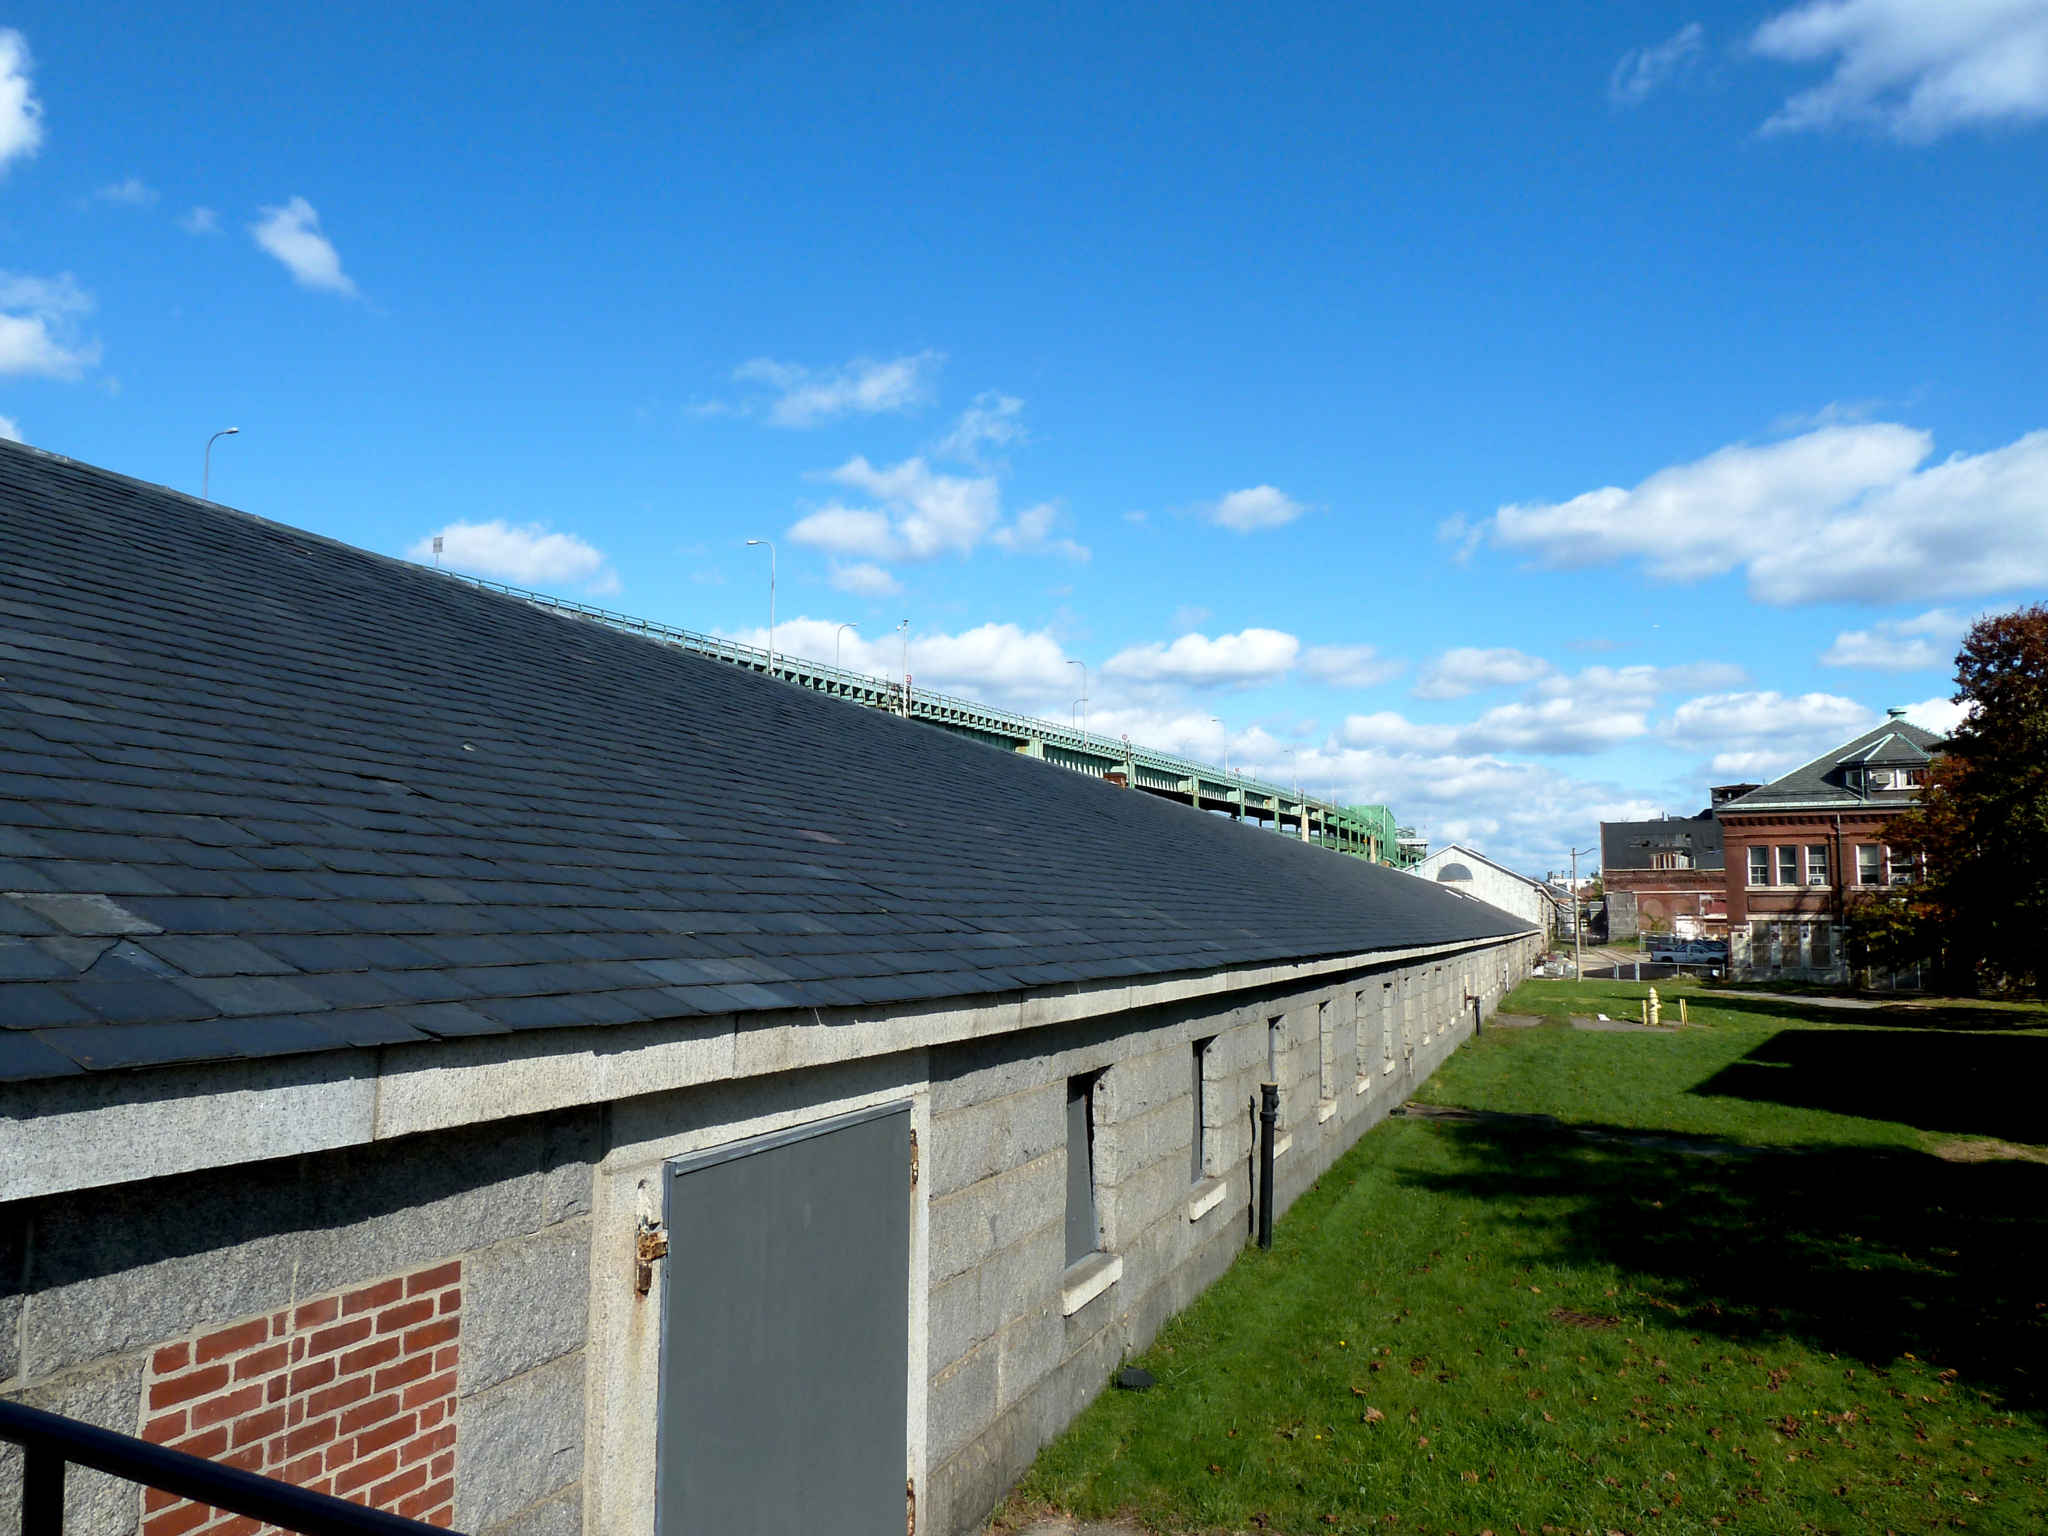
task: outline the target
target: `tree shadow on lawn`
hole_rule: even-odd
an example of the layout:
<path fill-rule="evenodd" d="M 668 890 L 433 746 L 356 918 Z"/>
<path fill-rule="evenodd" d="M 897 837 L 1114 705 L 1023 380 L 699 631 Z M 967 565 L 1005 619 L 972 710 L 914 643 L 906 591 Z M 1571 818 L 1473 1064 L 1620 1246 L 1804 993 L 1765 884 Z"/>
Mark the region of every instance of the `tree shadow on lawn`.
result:
<path fill-rule="evenodd" d="M 1957 1034 L 1931 1038 L 1908 1030 L 1835 1028 L 1781 1030 L 1691 1090 L 1698 1094 L 1801 1107 L 1916 1126 L 1924 1130 L 1987 1136 L 2032 1144 L 2048 1143 L 2048 1104 L 2044 1104 L 2044 1085 L 2048 1085 L 2048 1037 Z"/>
<path fill-rule="evenodd" d="M 1707 1007 L 1735 1014 L 1755 1015 L 1759 1024 L 1794 1020 L 1805 1023 L 1937 1031 L 2004 1032 L 2048 1030 L 2048 1008 L 2009 1009 L 1928 1002 L 1883 1002 L 1871 1007 L 1839 1007 L 1804 1001 L 1795 993 L 1771 998 L 1731 996 L 1709 989 L 1687 995 L 1695 1007 Z"/>
<path fill-rule="evenodd" d="M 1963 1385 L 1993 1393 L 2011 1410 L 2040 1414 L 2048 1404 L 2048 1166 L 2016 1161 L 1958 1164 L 1913 1151 L 1841 1147 L 1768 1151 L 1697 1137 L 1691 1155 L 1637 1145 L 1625 1128 L 1532 1129 L 1502 1121 L 1446 1126 L 1465 1166 L 1455 1173 L 1409 1172 L 1402 1177 L 1412 1186 L 1486 1200 L 1524 1230 L 1533 1264 L 1617 1267 L 1662 1309 L 1672 1326 L 1760 1349 L 1785 1338 L 1884 1370 L 1903 1353 L 1961 1373 Z"/>

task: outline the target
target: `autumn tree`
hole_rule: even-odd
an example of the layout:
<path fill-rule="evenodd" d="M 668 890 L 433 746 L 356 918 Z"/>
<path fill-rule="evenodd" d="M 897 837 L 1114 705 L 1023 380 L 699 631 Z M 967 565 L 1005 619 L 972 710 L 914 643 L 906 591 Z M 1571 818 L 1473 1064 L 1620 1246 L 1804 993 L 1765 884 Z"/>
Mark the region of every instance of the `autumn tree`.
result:
<path fill-rule="evenodd" d="M 1994 983 L 2037 991 L 2048 977 L 2048 606 L 2039 605 L 1982 619 L 1969 630 L 1958 653 L 1955 701 L 1970 709 L 1930 771 L 1918 807 L 1892 820 L 1885 834 L 1893 846 L 1924 856 L 1927 878 L 1914 897 L 1915 916 L 1926 924 L 1951 959 Z"/>

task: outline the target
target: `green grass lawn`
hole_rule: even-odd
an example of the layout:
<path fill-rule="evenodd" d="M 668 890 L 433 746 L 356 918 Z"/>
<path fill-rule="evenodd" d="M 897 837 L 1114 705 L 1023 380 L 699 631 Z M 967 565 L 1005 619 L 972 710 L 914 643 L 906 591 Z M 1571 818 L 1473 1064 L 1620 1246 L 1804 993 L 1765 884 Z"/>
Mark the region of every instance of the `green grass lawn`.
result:
<path fill-rule="evenodd" d="M 1147 1393 L 1108 1392 L 1036 1462 L 1017 1498 L 1094 1518 L 1125 1514 L 1162 1531 L 1563 1532 L 2048 1531 L 2048 1165 L 2034 1149 L 2048 1142 L 2048 1011 L 1953 1007 L 1835 1013 L 1789 999 L 1738 1000 L 1680 987 L 1696 1028 L 1668 1033 L 1595 1034 L 1562 1023 L 1573 1012 L 1631 1016 L 1645 985 L 1531 982 L 1508 1005 L 1558 1023 L 1489 1031 L 1447 1063 L 1421 1096 L 1429 1103 L 1496 1112 L 1461 1122 L 1400 1116 L 1367 1135 L 1281 1222 L 1272 1254 L 1250 1251 L 1140 1359 L 1160 1380 Z"/>

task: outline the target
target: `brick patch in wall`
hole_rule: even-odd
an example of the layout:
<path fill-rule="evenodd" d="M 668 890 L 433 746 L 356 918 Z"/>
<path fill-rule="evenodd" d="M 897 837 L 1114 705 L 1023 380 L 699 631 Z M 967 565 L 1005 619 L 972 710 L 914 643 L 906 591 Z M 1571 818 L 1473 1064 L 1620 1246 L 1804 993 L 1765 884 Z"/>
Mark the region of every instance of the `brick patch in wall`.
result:
<path fill-rule="evenodd" d="M 461 1262 L 456 1260 L 296 1302 L 291 1307 L 200 1331 L 154 1349 L 144 1385 L 142 1438 L 202 1457 L 444 1527 L 453 1517 L 456 1370 L 461 1312 Z M 277 1528 L 145 1488 L 141 1536 L 250 1536 Z"/>

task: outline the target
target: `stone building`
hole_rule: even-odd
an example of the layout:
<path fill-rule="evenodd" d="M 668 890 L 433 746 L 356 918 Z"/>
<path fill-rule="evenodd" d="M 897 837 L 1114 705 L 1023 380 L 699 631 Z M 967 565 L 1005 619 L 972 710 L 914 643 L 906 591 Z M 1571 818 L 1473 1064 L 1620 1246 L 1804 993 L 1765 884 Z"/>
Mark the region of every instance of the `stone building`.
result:
<path fill-rule="evenodd" d="M 1840 982 L 1849 976 L 1843 944 L 1844 921 L 1852 905 L 1917 878 L 1917 871 L 1884 843 L 1884 826 L 1898 812 L 1917 803 L 1927 769 L 1942 740 L 1904 719 L 1905 710 L 1894 708 L 1885 722 L 1773 781 L 1717 804 L 1714 812 L 1723 831 L 1730 976 L 1740 979 L 1785 978 Z"/>
<path fill-rule="evenodd" d="M 1413 867 L 1411 874 L 1517 916 L 1540 935 L 1555 936 L 1569 929 L 1573 894 L 1546 881 L 1518 873 L 1466 845 L 1454 843 L 1431 851 Z"/>
<path fill-rule="evenodd" d="M 1251 1103 L 1269 1075 L 1283 1087 L 1276 1197 L 1282 1208 L 1450 1053 L 1528 966 L 1536 942 L 1522 920 L 1423 880 L 1244 827 L 67 460 L 0 443 L 0 1394 L 476 1534 L 739 1529 L 966 1530 L 1095 1391 L 1244 1247 L 1255 1196 Z M 231 1528 L 205 1510 L 76 1469 L 66 1486 L 75 1530 L 163 1536 Z M 0 1528 L 17 1519 L 19 1460 L 0 1454 Z"/>

